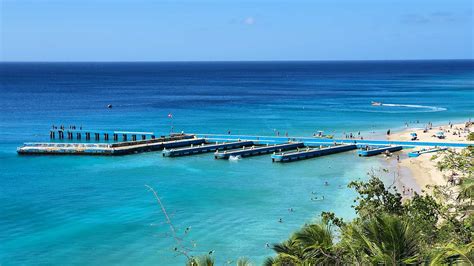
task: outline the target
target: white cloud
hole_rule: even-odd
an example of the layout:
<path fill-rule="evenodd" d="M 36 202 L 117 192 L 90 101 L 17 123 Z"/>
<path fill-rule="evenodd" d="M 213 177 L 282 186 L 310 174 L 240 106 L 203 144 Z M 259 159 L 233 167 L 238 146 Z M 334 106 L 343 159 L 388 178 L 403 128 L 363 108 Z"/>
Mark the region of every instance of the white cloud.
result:
<path fill-rule="evenodd" d="M 248 17 L 244 19 L 243 23 L 247 25 L 251 25 L 255 24 L 255 19 L 252 17 Z"/>

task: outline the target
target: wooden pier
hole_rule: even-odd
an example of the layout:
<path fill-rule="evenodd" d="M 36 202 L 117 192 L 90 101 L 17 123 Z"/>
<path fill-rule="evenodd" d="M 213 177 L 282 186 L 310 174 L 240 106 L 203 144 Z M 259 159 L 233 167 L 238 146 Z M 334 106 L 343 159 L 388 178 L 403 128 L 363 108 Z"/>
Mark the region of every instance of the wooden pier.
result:
<path fill-rule="evenodd" d="M 254 156 L 271 153 L 275 152 L 279 152 L 287 150 L 291 150 L 304 147 L 304 144 L 301 142 L 297 142 L 295 143 L 290 143 L 271 145 L 263 146 L 259 146 L 243 147 L 242 149 L 238 150 L 231 151 L 217 152 L 214 155 L 216 159 L 227 159 L 231 156 L 235 156 L 246 157 Z"/>
<path fill-rule="evenodd" d="M 197 138 L 193 135 L 183 135 L 175 135 L 168 137 L 164 137 L 146 140 L 122 142 L 109 144 L 101 143 L 26 143 L 17 149 L 18 154 L 36 155 L 45 154 L 53 154 L 64 155 L 68 154 L 73 155 L 122 155 L 160 150 L 167 148 L 174 148 L 192 145 L 199 145 L 206 142 L 204 138 Z"/>
<path fill-rule="evenodd" d="M 163 150 L 163 156 L 168 157 L 173 157 L 193 155 L 198 154 L 217 151 L 220 150 L 224 150 L 240 148 L 246 146 L 250 146 L 254 145 L 254 141 L 239 141 L 235 142 L 208 144 L 202 144 L 198 146 L 194 146 L 183 148 L 167 150 Z"/>
<path fill-rule="evenodd" d="M 367 147 L 363 147 L 357 152 L 358 156 L 362 156 L 365 157 L 377 155 L 384 153 L 389 152 L 389 153 L 399 151 L 403 149 L 403 147 L 401 146 L 389 146 L 379 147 L 375 147 L 365 146 Z"/>
<path fill-rule="evenodd" d="M 324 148 L 316 148 L 318 149 L 308 147 L 303 149 L 298 149 L 297 151 L 277 153 L 271 156 L 273 162 L 288 162 L 307 159 L 327 155 L 348 151 L 352 150 L 357 149 L 357 145 L 353 144 L 344 144 L 340 145 L 332 146 Z"/>

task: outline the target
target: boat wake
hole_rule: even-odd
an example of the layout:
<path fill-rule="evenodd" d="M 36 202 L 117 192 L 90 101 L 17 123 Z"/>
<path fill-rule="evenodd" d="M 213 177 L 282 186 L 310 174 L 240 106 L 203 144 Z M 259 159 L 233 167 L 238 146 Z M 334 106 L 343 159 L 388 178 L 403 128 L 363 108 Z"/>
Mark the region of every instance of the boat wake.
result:
<path fill-rule="evenodd" d="M 241 156 L 239 155 L 235 156 L 231 156 L 227 159 L 230 161 L 234 161 L 235 162 L 240 160 L 241 158 Z"/>
<path fill-rule="evenodd" d="M 429 110 L 435 112 L 447 111 L 447 108 L 431 106 L 418 105 L 400 104 L 390 104 L 382 103 L 381 106 L 396 107 L 415 108 L 420 109 L 424 109 Z"/>

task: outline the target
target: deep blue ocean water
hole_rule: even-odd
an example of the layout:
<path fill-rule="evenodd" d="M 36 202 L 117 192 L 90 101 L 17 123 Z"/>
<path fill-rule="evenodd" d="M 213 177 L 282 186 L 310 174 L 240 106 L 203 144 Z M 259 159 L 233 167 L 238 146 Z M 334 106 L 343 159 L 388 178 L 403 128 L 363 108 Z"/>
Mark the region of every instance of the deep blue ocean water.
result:
<path fill-rule="evenodd" d="M 363 136 L 372 137 L 389 129 L 395 130 L 418 120 L 419 124 L 466 120 L 474 115 L 474 60 L 458 61 L 320 62 L 178 63 L 0 63 L 0 264 L 5 265 L 65 265 L 137 264 L 142 265 L 182 265 L 185 259 L 172 251 L 175 245 L 163 216 L 152 195 L 143 185 L 148 184 L 156 189 L 181 235 L 186 227 L 192 227 L 185 237 L 188 246 L 195 250 L 190 254 L 202 254 L 212 250 L 219 265 L 245 255 L 258 263 L 273 252 L 264 245 L 283 240 L 307 221 L 316 218 L 321 211 L 333 211 L 346 218 L 354 217 L 350 207 L 355 194 L 344 186 L 352 180 L 365 177 L 366 172 L 381 165 L 377 158 L 356 158 L 352 152 L 288 164 L 272 164 L 268 156 L 250 158 L 235 162 L 214 160 L 210 154 L 179 158 L 163 158 L 159 152 L 117 157 L 34 156 L 17 156 L 16 147 L 28 141 L 49 141 L 48 132 L 52 124 L 79 125 L 91 129 L 154 131 L 159 135 L 169 133 L 172 125 L 175 132 L 226 133 L 273 135 L 277 132 L 300 136 L 311 135 L 319 129 L 331 134 L 362 131 Z M 311 201 L 312 192 L 326 197 L 323 201 Z M 380 107 L 371 106 L 370 101 L 380 101 L 389 105 Z"/>

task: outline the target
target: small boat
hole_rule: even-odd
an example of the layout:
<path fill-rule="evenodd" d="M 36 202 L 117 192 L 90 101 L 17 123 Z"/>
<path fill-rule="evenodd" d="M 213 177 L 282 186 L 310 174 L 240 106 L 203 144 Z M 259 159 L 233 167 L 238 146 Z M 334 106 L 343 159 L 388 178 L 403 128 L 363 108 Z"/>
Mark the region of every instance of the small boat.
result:
<path fill-rule="evenodd" d="M 383 103 L 379 102 L 372 101 L 371 104 L 373 106 L 381 106 L 382 104 Z"/>
<path fill-rule="evenodd" d="M 109 109 L 113 108 L 112 107 L 112 104 L 108 104 L 107 107 Z"/>

